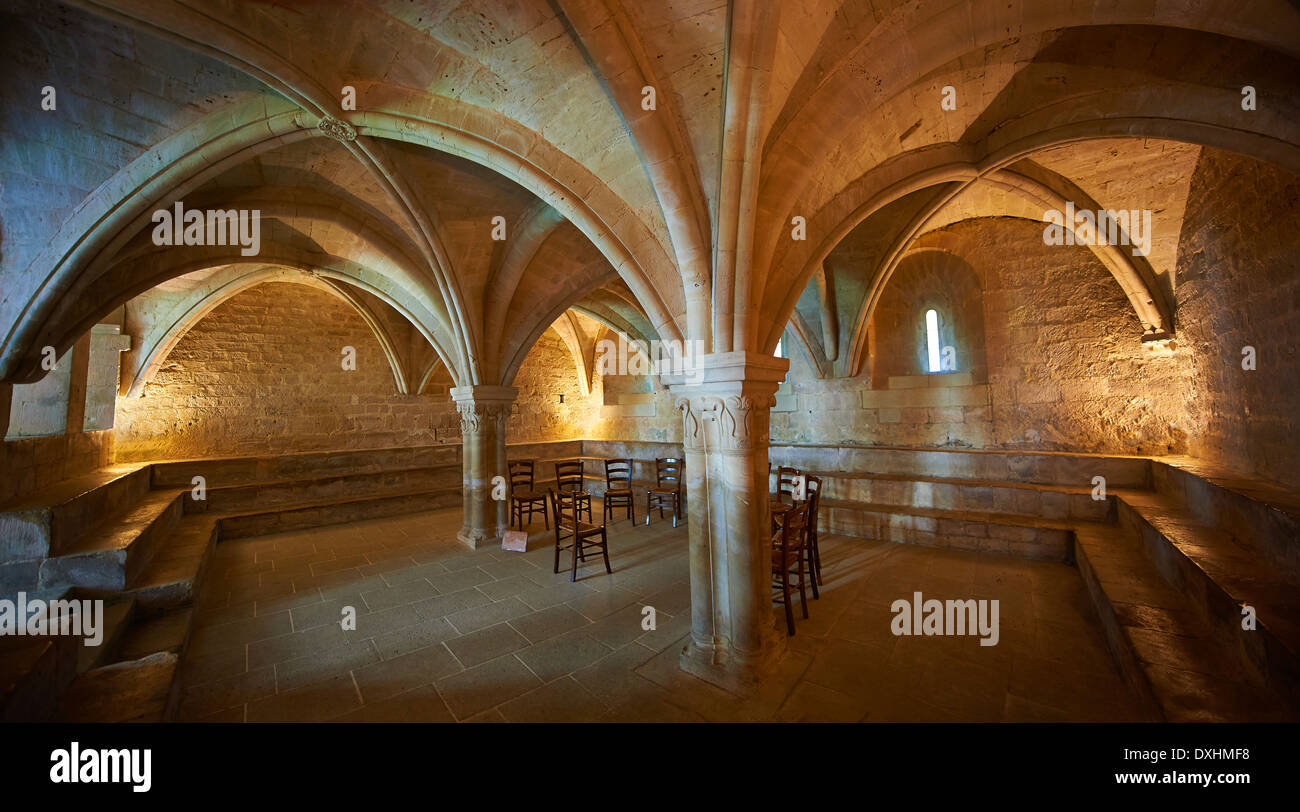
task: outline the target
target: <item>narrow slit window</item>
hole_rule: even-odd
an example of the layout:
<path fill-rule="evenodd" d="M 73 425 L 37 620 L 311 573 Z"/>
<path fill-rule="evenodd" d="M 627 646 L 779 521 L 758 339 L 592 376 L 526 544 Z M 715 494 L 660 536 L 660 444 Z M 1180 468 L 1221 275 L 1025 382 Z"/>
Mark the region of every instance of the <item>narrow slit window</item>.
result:
<path fill-rule="evenodd" d="M 940 351 L 938 325 L 938 314 L 936 310 L 930 309 L 925 313 L 928 354 L 928 371 L 932 373 L 941 371 Z"/>

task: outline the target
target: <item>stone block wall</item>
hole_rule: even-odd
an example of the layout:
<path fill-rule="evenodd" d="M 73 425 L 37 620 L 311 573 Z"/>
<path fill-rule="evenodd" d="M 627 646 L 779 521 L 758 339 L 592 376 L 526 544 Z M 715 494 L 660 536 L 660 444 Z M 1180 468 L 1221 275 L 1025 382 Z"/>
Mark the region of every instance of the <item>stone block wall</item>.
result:
<path fill-rule="evenodd" d="M 1300 486 L 1300 445 L 1297 441 L 1297 417 L 1300 413 L 1300 355 L 1300 259 L 1291 248 L 1300 229 L 1300 176 L 1223 151 L 1204 149 L 1193 177 L 1178 252 L 1176 285 L 1178 353 L 1188 358 L 1188 453 L 1247 473 L 1252 471 L 1291 487 Z M 1243 369 L 1243 348 L 1254 347 L 1255 370 Z"/>
<path fill-rule="evenodd" d="M 588 425 L 598 416 L 601 404 L 599 387 L 593 387 L 591 394 L 584 395 L 572 356 L 561 338 L 552 330 L 546 330 L 526 356 L 513 384 L 519 391 L 507 427 L 508 442 L 533 442 L 583 439 Z"/>
<path fill-rule="evenodd" d="M 376 339 L 354 310 L 332 296 L 310 287 L 273 281 L 243 291 L 214 309 L 179 341 L 141 398 L 117 399 L 117 460 L 245 455 L 333 449 L 373 448 L 460 442 L 460 420 L 444 383 L 430 383 L 422 395 L 398 395 L 390 367 Z M 510 443 L 580 440 L 597 419 L 601 405 L 600 377 L 590 394 L 584 395 L 571 355 L 558 335 L 548 330 L 532 348 L 513 384 L 520 390 L 507 426 Z M 342 369 L 342 347 L 356 349 L 356 371 Z"/>
<path fill-rule="evenodd" d="M 113 431 L 93 431 L 20 439 L 13 439 L 0 443 L 0 470 L 5 474 L 0 479 L 0 504 L 30 496 L 57 482 L 110 464 L 113 460 Z"/>
<path fill-rule="evenodd" d="M 1011 218 L 984 218 L 951 225 L 934 235 L 977 276 L 984 313 L 963 315 L 955 341 L 972 341 L 972 348 L 958 347 L 958 358 L 971 358 L 971 374 L 898 375 L 817 380 L 806 363 L 793 365 L 789 386 L 797 398 L 794 410 L 773 415 L 772 442 L 1018 448 L 1136 454 L 1173 454 L 1187 451 L 1186 364 L 1174 353 L 1153 353 L 1141 341 L 1142 327 L 1118 284 L 1086 247 L 1044 246 L 1040 224 Z M 892 358 L 904 354 L 895 336 L 884 342 L 880 328 L 872 332 Z M 922 304 L 927 301 L 925 290 L 915 290 L 909 298 Z M 885 314 L 914 311 L 898 304 Z M 935 271 L 919 275 L 918 279 L 940 279 Z M 909 328 L 907 337 L 919 342 L 922 335 Z M 884 364 L 882 372 L 900 368 Z M 925 248 L 931 235 L 918 241 Z"/>
<path fill-rule="evenodd" d="M 310 287 L 277 282 L 251 287 L 218 306 L 179 341 L 141 398 L 118 398 L 116 409 L 116 443 L 118 460 L 244 455 L 332 449 L 369 448 L 459 440 L 459 418 L 446 395 L 398 395 L 391 367 L 373 335 L 355 311 L 336 298 Z M 356 350 L 356 370 L 343 369 L 343 347 Z"/>

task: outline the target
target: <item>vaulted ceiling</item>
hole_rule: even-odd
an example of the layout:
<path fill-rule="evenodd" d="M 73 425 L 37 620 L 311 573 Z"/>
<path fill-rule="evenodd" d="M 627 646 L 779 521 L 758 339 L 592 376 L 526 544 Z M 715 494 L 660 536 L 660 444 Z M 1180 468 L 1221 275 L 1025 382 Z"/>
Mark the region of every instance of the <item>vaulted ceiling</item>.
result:
<path fill-rule="evenodd" d="M 1233 150 L 1300 172 L 1300 12 L 1284 0 L 1079 3 L 993 0 L 672 1 L 568 0 L 147 2 L 143 0 L 16 0 L 4 12 L 0 130 L 0 382 L 34 381 L 44 345 L 63 351 L 106 313 L 129 302 L 141 335 L 130 363 L 129 390 L 185 328 L 222 299 L 265 278 L 304 273 L 358 307 L 388 348 L 399 390 L 416 392 L 438 364 L 459 384 L 509 383 L 531 344 L 570 308 L 640 338 L 698 339 L 715 351 L 772 351 L 791 318 L 837 375 L 861 372 L 867 319 L 893 269 L 917 238 L 972 216 L 1039 219 L 1061 202 L 1161 211 L 1148 256 L 1098 249 L 1149 337 L 1177 329 L 1170 299 L 1186 181 L 1201 146 Z M 150 215 L 180 199 L 190 208 L 257 209 L 263 219 L 258 257 L 220 246 L 159 247 L 150 239 Z M 836 275 L 854 277 L 854 297 L 834 296 Z M 54 111 L 41 108 L 44 87 L 58 93 Z M 1242 109 L 1244 86 L 1254 87 L 1256 109 Z M 806 222 L 806 239 L 794 239 L 795 217 Z"/>

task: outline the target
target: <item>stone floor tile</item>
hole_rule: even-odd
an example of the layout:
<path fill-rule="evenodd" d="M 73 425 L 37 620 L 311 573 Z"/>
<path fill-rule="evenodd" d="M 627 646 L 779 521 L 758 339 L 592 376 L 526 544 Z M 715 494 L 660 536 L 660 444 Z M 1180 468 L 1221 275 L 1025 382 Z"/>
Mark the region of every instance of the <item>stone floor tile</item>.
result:
<path fill-rule="evenodd" d="M 368 704 L 397 695 L 421 685 L 428 684 L 464 669 L 443 643 L 438 643 L 377 663 L 353 670 L 363 701 Z"/>
<path fill-rule="evenodd" d="M 513 656 L 507 655 L 486 662 L 440 680 L 436 684 L 439 693 L 457 719 L 463 720 L 515 698 L 540 685 L 541 681 L 521 662 Z"/>
<path fill-rule="evenodd" d="M 529 646 L 529 641 L 506 623 L 502 623 L 461 636 L 446 641 L 448 647 L 457 658 L 468 668 Z"/>

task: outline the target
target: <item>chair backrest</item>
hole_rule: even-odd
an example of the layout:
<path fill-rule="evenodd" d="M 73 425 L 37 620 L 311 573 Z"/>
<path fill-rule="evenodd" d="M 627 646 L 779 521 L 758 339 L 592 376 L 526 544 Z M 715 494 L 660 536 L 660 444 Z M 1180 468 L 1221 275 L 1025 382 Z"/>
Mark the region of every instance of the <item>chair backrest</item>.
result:
<path fill-rule="evenodd" d="M 683 460 L 679 458 L 656 458 L 656 466 L 657 486 L 662 487 L 673 485 L 680 487 L 683 468 Z"/>
<path fill-rule="evenodd" d="M 803 502 L 782 514 L 780 527 L 771 540 L 775 551 L 796 552 L 802 548 L 807 538 L 809 515 L 809 502 Z"/>
<path fill-rule="evenodd" d="M 547 492 L 555 528 L 557 542 L 560 541 L 560 533 L 563 524 L 563 529 L 573 530 L 577 524 L 576 498 L 572 495 L 561 490 L 558 494 L 555 490 L 548 488 Z"/>
<path fill-rule="evenodd" d="M 582 491 L 584 484 L 584 478 L 583 474 L 584 464 L 580 459 L 559 462 L 555 463 L 557 490 L 562 491 Z"/>
<path fill-rule="evenodd" d="M 793 502 L 794 488 L 794 480 L 800 473 L 799 469 L 793 467 L 781 466 L 778 469 L 777 480 L 777 493 L 778 501 L 786 501 L 785 497 L 790 497 L 790 501 Z"/>
<path fill-rule="evenodd" d="M 818 514 L 820 503 L 821 480 L 819 477 L 808 475 L 806 478 L 806 483 L 807 503 L 809 508 L 808 523 L 810 533 L 815 533 L 817 528 Z"/>
<path fill-rule="evenodd" d="M 625 488 L 631 488 L 632 459 L 605 460 L 606 488 L 613 488 L 618 487 Z"/>
<path fill-rule="evenodd" d="M 511 491 L 528 491 L 532 489 L 534 484 L 534 474 L 535 462 L 531 460 L 519 460 L 509 462 L 509 476 Z"/>

